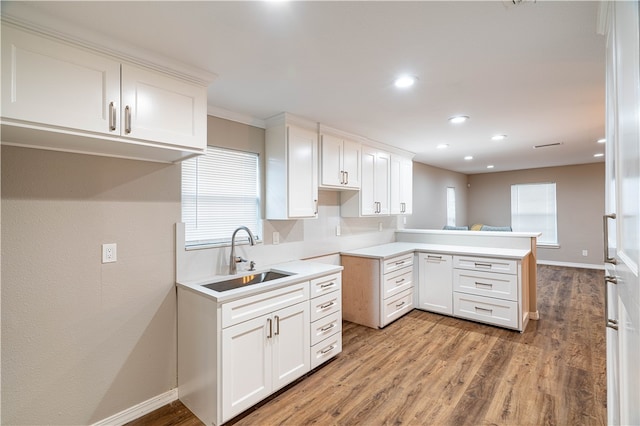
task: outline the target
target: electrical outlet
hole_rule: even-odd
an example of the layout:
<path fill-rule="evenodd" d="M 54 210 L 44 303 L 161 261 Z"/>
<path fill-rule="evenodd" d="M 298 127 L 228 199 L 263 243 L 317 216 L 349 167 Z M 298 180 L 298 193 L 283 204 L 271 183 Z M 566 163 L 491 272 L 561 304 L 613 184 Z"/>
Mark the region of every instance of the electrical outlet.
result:
<path fill-rule="evenodd" d="M 109 263 L 116 262 L 117 260 L 117 244 L 115 243 L 110 243 L 108 244 L 103 244 L 102 247 L 102 263 Z"/>
<path fill-rule="evenodd" d="M 586 256 L 584 257 L 588 256 L 588 250 L 582 250 L 582 256 Z"/>
<path fill-rule="evenodd" d="M 277 232 L 273 232 L 272 237 L 272 244 L 274 245 L 278 245 L 279 243 L 279 232 L 275 231 Z"/>

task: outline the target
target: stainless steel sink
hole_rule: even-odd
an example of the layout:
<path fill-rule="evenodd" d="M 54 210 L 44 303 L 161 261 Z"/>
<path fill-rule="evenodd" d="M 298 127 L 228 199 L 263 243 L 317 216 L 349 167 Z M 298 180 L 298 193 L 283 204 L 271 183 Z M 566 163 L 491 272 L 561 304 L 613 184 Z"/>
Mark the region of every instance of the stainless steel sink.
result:
<path fill-rule="evenodd" d="M 202 286 L 218 292 L 222 292 L 247 286 L 257 284 L 282 278 L 293 275 L 293 274 L 271 271 L 267 271 L 263 272 L 239 277 L 204 285 Z"/>

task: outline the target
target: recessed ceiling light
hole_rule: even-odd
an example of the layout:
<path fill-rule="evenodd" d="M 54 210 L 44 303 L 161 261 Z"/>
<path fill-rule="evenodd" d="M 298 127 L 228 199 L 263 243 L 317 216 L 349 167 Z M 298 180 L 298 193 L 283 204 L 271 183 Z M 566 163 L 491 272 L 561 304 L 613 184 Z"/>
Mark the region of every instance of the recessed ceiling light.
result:
<path fill-rule="evenodd" d="M 394 85 L 398 88 L 406 88 L 410 87 L 416 83 L 417 77 L 409 75 L 404 75 L 399 77 L 394 81 Z"/>
<path fill-rule="evenodd" d="M 468 161 L 473 159 L 473 156 L 466 156 L 465 155 L 464 160 L 467 160 Z"/>
<path fill-rule="evenodd" d="M 448 148 L 449 145 L 445 143 L 441 143 L 436 146 L 437 149 L 444 149 Z"/>
<path fill-rule="evenodd" d="M 605 143 L 606 143 L 606 139 L 604 138 L 600 138 L 602 139 L 598 139 L 597 142 L 598 143 L 602 143 L 600 144 Z"/>
<path fill-rule="evenodd" d="M 605 155 L 602 153 L 598 153 L 593 155 L 595 156 L 593 157 L 602 157 Z"/>
<path fill-rule="evenodd" d="M 493 169 L 494 167 L 494 165 L 489 165 L 488 164 L 487 169 Z"/>
<path fill-rule="evenodd" d="M 503 140 L 507 138 L 507 135 L 501 134 L 497 135 L 492 136 L 491 140 L 498 141 Z"/>
<path fill-rule="evenodd" d="M 455 116 L 451 117 L 448 119 L 451 123 L 458 124 L 463 123 L 469 119 L 469 116 L 459 115 L 461 116 Z"/>

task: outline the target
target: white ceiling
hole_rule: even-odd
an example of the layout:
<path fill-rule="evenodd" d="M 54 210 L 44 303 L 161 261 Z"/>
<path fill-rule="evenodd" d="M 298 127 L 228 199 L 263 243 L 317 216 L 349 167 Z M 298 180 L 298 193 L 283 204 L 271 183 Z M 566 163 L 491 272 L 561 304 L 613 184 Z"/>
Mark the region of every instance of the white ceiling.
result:
<path fill-rule="evenodd" d="M 215 110 L 252 119 L 257 122 L 284 111 L 416 153 L 415 161 L 468 174 L 604 161 L 593 156 L 605 148 L 595 140 L 604 137 L 604 37 L 596 34 L 598 2 L 576 2 L 526 1 L 515 5 L 510 1 L 435 2 L 411 1 L 225 2 L 204 1 L 190 2 L 29 2 L 24 4 L 2 1 L 3 12 L 42 22 L 72 35 L 83 29 L 115 42 L 112 48 L 128 44 L 214 73 L 218 75 L 208 90 L 208 103 Z M 394 78 L 403 72 L 417 76 L 419 80 L 411 89 L 399 90 L 393 86 Z M 460 113 L 471 117 L 465 125 L 451 125 L 446 118 Z M 562 142 L 560 146 L 533 150 L 534 145 Z M 507 140 L 497 142 L 490 139 L 493 134 L 508 134 Z M 450 145 L 446 150 L 435 149 L 440 142 Z M 469 162 L 462 159 L 467 154 L 475 158 Z"/>

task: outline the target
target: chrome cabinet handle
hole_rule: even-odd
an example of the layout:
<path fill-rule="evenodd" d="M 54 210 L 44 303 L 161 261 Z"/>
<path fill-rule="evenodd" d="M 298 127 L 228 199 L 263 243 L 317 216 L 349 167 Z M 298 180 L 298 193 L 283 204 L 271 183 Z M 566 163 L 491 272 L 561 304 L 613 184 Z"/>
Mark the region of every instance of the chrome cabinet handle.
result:
<path fill-rule="evenodd" d="M 407 302 L 403 301 L 400 303 L 395 305 L 397 309 L 398 308 L 399 308 L 405 305 L 405 303 Z"/>
<path fill-rule="evenodd" d="M 109 107 L 109 130 L 111 131 L 115 131 L 116 129 L 116 121 L 115 106 L 114 102 L 110 102 Z"/>
<path fill-rule="evenodd" d="M 330 330 L 336 327 L 335 323 L 332 323 L 320 329 L 320 332 L 325 332 Z"/>
<path fill-rule="evenodd" d="M 318 200 L 316 199 L 314 199 L 314 203 L 315 207 L 314 215 L 317 215 L 318 213 Z"/>
<path fill-rule="evenodd" d="M 273 337 L 272 320 L 273 319 L 269 318 L 267 320 L 269 328 L 269 335 L 268 333 L 267 338 L 271 338 Z"/>
<path fill-rule="evenodd" d="M 442 260 L 442 256 L 428 255 L 427 254 L 427 258 L 430 259 L 438 260 Z"/>
<path fill-rule="evenodd" d="M 476 306 L 475 308 L 476 312 L 483 313 L 481 312 L 485 312 L 489 314 L 490 316 L 492 313 L 492 309 L 488 309 L 479 307 Z"/>
<path fill-rule="evenodd" d="M 477 282 L 476 280 L 475 284 L 476 288 L 483 287 L 481 286 L 488 287 L 490 289 L 492 289 L 493 285 L 492 283 L 487 283 Z"/>
<path fill-rule="evenodd" d="M 345 185 L 349 183 L 349 172 L 347 171 L 343 172 L 345 173 L 345 181 L 344 183 Z"/>
<path fill-rule="evenodd" d="M 603 216 L 603 220 L 604 242 L 604 263 L 617 264 L 617 260 L 613 257 L 610 257 L 608 243 L 608 219 L 616 219 L 616 213 L 610 213 L 612 214 L 607 214 Z"/>
<path fill-rule="evenodd" d="M 320 351 L 320 354 L 323 355 L 324 355 L 332 351 L 335 347 L 336 346 L 332 345 Z"/>
<path fill-rule="evenodd" d="M 608 283 L 617 284 L 617 277 L 609 276 L 604 276 L 605 286 L 605 298 L 604 302 L 605 306 L 605 327 L 607 327 L 617 331 L 618 329 L 618 321 L 614 319 L 609 319 L 608 306 Z"/>
<path fill-rule="evenodd" d="M 275 336 L 280 334 L 280 320 L 279 316 L 275 316 L 276 326 Z"/>
<path fill-rule="evenodd" d="M 403 278 L 399 280 L 394 281 L 396 282 L 394 283 L 399 284 L 404 282 L 406 280 Z"/>
<path fill-rule="evenodd" d="M 322 284 L 321 283 L 320 288 L 322 288 L 322 289 L 331 287 L 335 286 L 335 282 L 331 281 L 333 282 L 331 282 L 327 284 Z"/>
<path fill-rule="evenodd" d="M 323 305 L 320 305 L 320 309 L 326 309 L 334 305 L 334 302 L 332 301 Z"/>
<path fill-rule="evenodd" d="M 482 263 L 476 262 L 474 263 L 475 267 L 491 268 L 492 266 L 492 264 L 488 263 Z"/>
<path fill-rule="evenodd" d="M 344 171 L 340 171 L 341 176 L 340 180 L 340 184 L 344 184 L 346 183 L 345 180 L 345 173 Z"/>
<path fill-rule="evenodd" d="M 131 132 L 131 110 L 130 106 L 127 105 L 125 108 L 125 134 L 130 134 Z"/>

